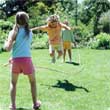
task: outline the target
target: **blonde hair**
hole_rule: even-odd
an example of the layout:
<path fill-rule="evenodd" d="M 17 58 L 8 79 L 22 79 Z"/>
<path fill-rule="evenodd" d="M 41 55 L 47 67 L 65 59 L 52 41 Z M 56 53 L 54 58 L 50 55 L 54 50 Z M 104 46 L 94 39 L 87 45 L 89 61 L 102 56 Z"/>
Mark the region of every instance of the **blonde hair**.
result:
<path fill-rule="evenodd" d="M 25 30 L 27 35 L 29 35 L 30 30 L 29 29 L 29 23 L 28 25 L 29 18 L 28 14 L 26 12 L 20 11 L 22 12 L 17 12 L 15 19 L 16 24 L 15 22 L 17 28 L 17 25 L 24 26 Z"/>
<path fill-rule="evenodd" d="M 51 15 L 51 16 L 47 18 L 47 22 L 59 22 L 59 16 L 55 14 L 53 15 Z"/>

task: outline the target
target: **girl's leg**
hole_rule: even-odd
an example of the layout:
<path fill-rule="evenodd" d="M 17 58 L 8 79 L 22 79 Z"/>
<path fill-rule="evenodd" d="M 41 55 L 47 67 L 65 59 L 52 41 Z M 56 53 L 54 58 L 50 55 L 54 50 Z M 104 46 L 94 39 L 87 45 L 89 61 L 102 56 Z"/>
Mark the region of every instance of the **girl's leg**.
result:
<path fill-rule="evenodd" d="M 36 91 L 37 93 L 36 86 L 36 82 L 35 73 L 34 73 L 30 75 L 28 75 L 28 77 L 30 82 L 31 90 L 32 97 L 33 103 L 33 109 L 35 110 L 39 108 L 41 104 L 41 102 L 37 100 Z"/>
<path fill-rule="evenodd" d="M 51 62 L 54 63 L 55 63 L 55 50 L 53 46 L 51 45 L 49 45 L 49 52 L 52 59 Z"/>
<path fill-rule="evenodd" d="M 52 58 L 55 57 L 55 51 L 53 50 L 50 54 L 50 55 Z"/>
<path fill-rule="evenodd" d="M 36 86 L 36 82 L 35 73 L 28 75 L 29 80 L 31 88 L 31 91 L 33 103 L 35 106 L 37 99 L 36 92 L 37 92 L 36 88 L 37 90 Z"/>
<path fill-rule="evenodd" d="M 10 89 L 11 102 L 11 106 L 14 107 L 16 106 L 16 86 L 18 78 L 18 75 L 20 74 L 16 74 L 12 73 L 11 76 Z"/>
<path fill-rule="evenodd" d="M 66 50 L 67 49 L 64 49 L 63 58 L 63 62 L 65 62 Z"/>
<path fill-rule="evenodd" d="M 71 49 L 68 49 L 69 61 L 72 62 L 72 56 L 71 58 L 72 54 L 71 56 L 72 52 L 71 54 Z"/>
<path fill-rule="evenodd" d="M 62 56 L 63 52 L 62 51 L 58 51 L 58 54 L 57 59 L 58 59 Z"/>
<path fill-rule="evenodd" d="M 52 63 L 55 63 L 55 51 L 53 50 L 51 54 L 50 52 L 50 56 L 52 57 Z"/>
<path fill-rule="evenodd" d="M 62 43 L 61 45 L 57 45 L 57 48 L 56 49 L 58 53 L 57 59 L 59 59 L 63 54 L 63 48 Z"/>

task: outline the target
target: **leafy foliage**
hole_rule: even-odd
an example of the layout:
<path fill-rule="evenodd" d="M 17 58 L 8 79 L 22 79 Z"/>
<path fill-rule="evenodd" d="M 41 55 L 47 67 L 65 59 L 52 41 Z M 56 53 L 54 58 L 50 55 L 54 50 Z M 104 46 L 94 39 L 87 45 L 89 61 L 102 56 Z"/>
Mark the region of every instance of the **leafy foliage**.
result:
<path fill-rule="evenodd" d="M 97 35 L 96 38 L 90 40 L 92 41 L 89 42 L 89 46 L 92 48 L 97 49 L 110 49 L 110 35 L 105 33 L 101 33 Z"/>
<path fill-rule="evenodd" d="M 13 24 L 9 21 L 0 20 L 0 28 L 3 30 L 8 30 L 12 29 Z"/>
<path fill-rule="evenodd" d="M 101 31 L 103 31 L 110 34 L 110 10 L 107 12 L 102 14 L 99 21 L 101 28 L 100 26 Z"/>
<path fill-rule="evenodd" d="M 3 45 L 4 41 L 7 37 L 10 29 L 12 28 L 13 24 L 12 23 L 8 21 L 0 20 L 0 45 Z"/>
<path fill-rule="evenodd" d="M 81 14 L 80 19 L 83 23 L 88 24 L 91 20 L 92 18 L 94 21 L 94 35 L 98 34 L 100 31 L 98 28 L 99 24 L 99 22 L 98 22 L 100 18 L 102 13 L 107 12 L 110 8 L 110 2 L 107 1 L 109 0 L 85 0 L 83 6 L 83 8 Z"/>
<path fill-rule="evenodd" d="M 4 1 L 0 6 L 0 19 L 2 19 L 0 22 L 0 31 L 3 31 L 1 36 L 5 36 L 12 27 L 15 22 L 15 12 L 22 10 L 28 12 L 30 17 L 30 23 L 29 21 L 30 28 L 46 24 L 46 19 L 52 14 L 58 14 L 60 17 L 60 21 L 63 22 L 66 20 L 68 20 L 69 24 L 69 26 L 74 27 L 78 22 L 78 26 L 79 28 L 73 31 L 75 38 L 77 42 L 81 46 L 87 46 L 89 41 L 94 38 L 95 40 L 95 36 L 101 32 L 103 32 L 110 33 L 110 19 L 109 15 L 110 15 L 108 10 L 110 9 L 110 2 L 107 1 L 109 0 L 83 0 L 85 1 L 81 3 L 83 4 L 77 4 L 78 1 L 76 0 L 33 0 L 4 0 Z M 45 48 L 43 47 L 48 48 L 48 47 L 49 46 L 45 45 L 47 41 L 44 36 L 45 36 L 43 32 L 39 31 L 34 31 L 34 36 L 38 36 L 37 38 L 33 40 L 32 48 Z M 5 37 L 1 37 L 0 40 L 1 41 L 3 41 Z M 41 43 L 44 40 L 45 43 Z M 40 43 L 37 43 L 37 41 L 40 42 Z M 20 5 L 21 3 L 22 5 L 22 6 Z"/>
<path fill-rule="evenodd" d="M 48 37 L 46 33 L 43 34 L 41 33 L 37 34 L 34 34 L 33 39 L 32 45 L 32 49 L 44 49 L 48 48 Z"/>
<path fill-rule="evenodd" d="M 7 17 L 12 15 L 14 13 L 18 11 L 19 10 L 26 10 L 26 5 L 25 7 L 26 0 L 5 0 L 4 2 L 0 4 L 1 11 L 2 9 L 5 13 Z"/>

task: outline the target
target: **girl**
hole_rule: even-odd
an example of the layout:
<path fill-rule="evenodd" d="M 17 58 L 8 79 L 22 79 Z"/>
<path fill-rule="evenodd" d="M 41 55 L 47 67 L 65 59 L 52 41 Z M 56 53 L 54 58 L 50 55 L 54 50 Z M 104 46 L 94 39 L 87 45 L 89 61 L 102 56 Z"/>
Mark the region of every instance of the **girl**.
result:
<path fill-rule="evenodd" d="M 61 35 L 61 29 L 64 28 L 68 30 L 72 29 L 71 28 L 64 24 L 60 22 L 59 17 L 60 16 L 55 15 L 51 15 L 47 20 L 47 24 L 42 26 L 32 28 L 32 32 L 34 30 L 41 30 L 45 32 L 47 32 L 49 40 L 49 51 L 50 55 L 52 58 L 52 63 L 55 63 L 55 49 L 58 53 L 58 57 L 56 58 L 60 58 L 62 56 L 63 52 L 62 46 Z"/>
<path fill-rule="evenodd" d="M 63 47 L 64 51 L 63 49 L 64 52 L 63 57 L 63 62 L 65 62 L 66 51 L 68 51 L 69 59 L 70 64 L 72 61 L 72 52 L 71 51 L 72 47 L 71 43 L 74 42 L 74 39 L 72 30 L 68 30 L 64 29 L 63 31 L 62 29 L 62 35 Z M 65 21 L 64 24 L 66 24 L 68 27 L 68 21 Z"/>
<path fill-rule="evenodd" d="M 15 25 L 13 29 L 9 34 L 8 39 L 5 43 L 4 48 L 8 51 L 10 51 L 12 49 L 11 67 L 11 81 L 10 88 L 11 104 L 10 109 L 12 110 L 16 110 L 16 86 L 19 74 L 22 73 L 28 76 L 31 88 L 31 91 L 33 103 L 33 108 L 34 110 L 39 108 L 41 103 L 39 102 L 41 101 L 37 101 L 36 92 L 36 83 L 35 72 L 34 67 L 32 63 L 31 56 L 30 48 L 32 39 L 32 32 L 30 31 L 28 23 L 29 17 L 26 12 L 19 12 L 16 14 Z"/>

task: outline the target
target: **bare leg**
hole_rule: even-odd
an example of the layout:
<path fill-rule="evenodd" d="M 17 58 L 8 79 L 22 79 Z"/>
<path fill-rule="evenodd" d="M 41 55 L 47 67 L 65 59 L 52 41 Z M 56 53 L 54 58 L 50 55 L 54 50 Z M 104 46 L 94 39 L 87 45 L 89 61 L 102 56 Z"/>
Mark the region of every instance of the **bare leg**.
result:
<path fill-rule="evenodd" d="M 71 54 L 71 49 L 68 49 L 69 60 L 71 63 L 72 60 L 72 56 L 71 58 L 72 54 L 71 56 L 72 52 Z"/>
<path fill-rule="evenodd" d="M 51 54 L 50 52 L 50 56 L 53 58 L 55 55 L 55 51 L 53 50 Z"/>
<path fill-rule="evenodd" d="M 62 56 L 63 52 L 61 51 L 57 51 L 58 53 L 57 59 L 58 59 Z"/>
<path fill-rule="evenodd" d="M 34 73 L 30 75 L 28 75 L 28 77 L 30 82 L 31 90 L 32 98 L 34 106 L 35 105 L 37 100 L 37 97 L 36 92 L 37 92 L 36 88 L 37 90 L 36 86 L 36 82 L 35 73 Z"/>
<path fill-rule="evenodd" d="M 67 49 L 64 49 L 63 58 L 63 62 L 65 62 L 66 50 Z"/>
<path fill-rule="evenodd" d="M 55 63 L 55 52 L 54 48 L 50 43 L 49 48 L 49 52 L 52 59 L 51 60 L 52 63 Z"/>
<path fill-rule="evenodd" d="M 12 72 L 11 76 L 10 89 L 11 103 L 12 106 L 16 106 L 16 86 L 18 78 L 18 74 L 13 74 Z"/>
<path fill-rule="evenodd" d="M 52 63 L 55 63 L 55 51 L 53 50 L 51 54 L 50 52 L 50 56 L 52 57 Z"/>

